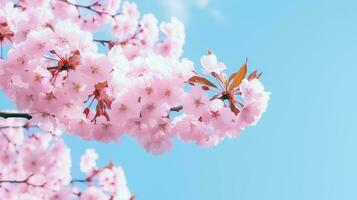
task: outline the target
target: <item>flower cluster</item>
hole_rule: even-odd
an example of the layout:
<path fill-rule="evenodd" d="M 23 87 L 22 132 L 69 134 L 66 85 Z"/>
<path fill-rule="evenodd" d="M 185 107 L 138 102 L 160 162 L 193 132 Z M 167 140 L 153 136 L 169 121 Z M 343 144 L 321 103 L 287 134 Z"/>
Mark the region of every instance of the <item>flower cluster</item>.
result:
<path fill-rule="evenodd" d="M 70 0 L 24 0 L 17 4 L 3 2 L 0 8 L 0 21 L 3 26 L 0 30 L 0 40 L 6 40 L 10 47 L 6 60 L 0 60 L 0 86 L 15 102 L 18 108 L 32 116 L 32 123 L 36 123 L 44 130 L 52 130 L 59 129 L 87 140 L 96 140 L 104 142 L 114 141 L 119 142 L 122 135 L 129 134 L 139 142 L 146 150 L 155 154 L 161 154 L 172 149 L 172 139 L 177 137 L 185 141 L 192 141 L 201 146 L 208 147 L 216 145 L 226 137 L 236 137 L 244 128 L 256 124 L 267 107 L 269 96 L 259 80 L 260 74 L 255 71 L 247 76 L 247 64 L 228 78 L 224 71 L 227 67 L 211 52 L 202 58 L 201 63 L 204 69 L 204 74 L 212 76 L 220 84 L 216 85 L 209 78 L 198 75 L 191 61 L 181 57 L 185 36 L 183 24 L 174 18 L 169 22 L 159 23 L 153 14 L 140 15 L 136 4 L 111 0 L 95 1 L 87 5 L 78 4 Z M 108 40 L 94 39 L 91 31 L 100 30 L 108 26 L 113 39 Z M 100 53 L 97 45 L 106 45 L 109 50 L 104 53 Z M 188 83 L 192 85 L 191 89 L 187 90 Z"/>
<path fill-rule="evenodd" d="M 80 163 L 82 171 L 86 173 L 86 179 L 80 180 L 72 179 L 70 171 L 71 163 L 70 150 L 60 138 L 60 132 L 47 132 L 38 130 L 38 127 L 30 124 L 27 120 L 0 119 L 0 199 L 15 200 L 35 199 L 40 200 L 68 200 L 73 199 L 88 200 L 92 199 L 103 200 L 129 200 L 131 196 L 126 184 L 126 180 L 122 169 L 111 164 L 105 167 L 101 168 L 96 167 L 95 159 L 99 158 L 93 150 L 87 150 L 83 156 Z"/>

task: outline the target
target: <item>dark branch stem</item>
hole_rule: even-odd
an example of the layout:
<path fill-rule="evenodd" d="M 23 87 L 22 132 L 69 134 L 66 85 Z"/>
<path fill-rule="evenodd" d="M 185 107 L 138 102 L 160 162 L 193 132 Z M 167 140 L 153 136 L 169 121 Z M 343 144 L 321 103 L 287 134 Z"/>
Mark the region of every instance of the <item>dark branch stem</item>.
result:
<path fill-rule="evenodd" d="M 93 41 L 101 44 L 105 46 L 107 44 L 114 43 L 112 41 L 108 40 L 104 40 L 94 39 Z"/>
<path fill-rule="evenodd" d="M 59 67 L 56 66 L 52 66 L 54 67 L 47 67 L 47 70 L 52 71 L 50 70 L 55 70 Z"/>
<path fill-rule="evenodd" d="M 27 181 L 23 181 L 9 180 L 0 180 L 0 183 L 10 183 L 14 184 L 17 183 L 17 184 L 21 183 L 25 183 Z"/>
<path fill-rule="evenodd" d="M 25 129 L 36 128 L 40 128 L 36 125 L 32 125 L 26 124 L 22 126 L 0 126 L 0 130 L 3 129 L 18 129 L 22 128 Z"/>
<path fill-rule="evenodd" d="M 14 113 L 0 112 L 0 118 L 5 118 L 3 119 L 12 118 L 24 118 L 29 120 L 32 119 L 32 116 L 27 113 Z"/>
<path fill-rule="evenodd" d="M 3 183 L 9 183 L 16 184 L 25 183 L 32 185 L 34 185 L 29 183 L 28 183 L 28 179 L 29 180 L 31 176 L 26 179 L 24 180 L 19 181 L 21 180 L 0 180 L 0 184 Z M 72 180 L 71 183 L 85 183 L 89 181 L 86 180 Z M 37 185 L 37 187 L 44 187 L 41 185 Z"/>
<path fill-rule="evenodd" d="M 12 113 L 4 112 L 0 112 L 0 118 L 5 118 L 3 119 L 12 118 L 24 118 L 29 120 L 32 119 L 32 116 L 27 113 Z M 170 111 L 173 112 L 180 112 L 183 108 L 182 104 L 181 106 L 174 107 L 170 108 Z"/>
<path fill-rule="evenodd" d="M 116 16 L 120 14 L 120 13 L 113 15 L 106 12 L 99 11 L 93 8 L 95 6 L 101 5 L 99 3 L 99 1 L 97 1 L 89 5 L 84 5 L 73 3 L 67 0 L 57 0 L 65 3 L 66 3 L 73 6 L 77 8 L 77 9 L 80 8 L 86 9 L 95 13 L 99 15 L 106 15 L 110 16 L 114 18 Z"/>
<path fill-rule="evenodd" d="M 87 179 L 81 180 L 83 179 L 75 179 L 70 182 L 72 183 L 86 183 L 89 181 Z"/>
<path fill-rule="evenodd" d="M 181 106 L 174 107 L 169 110 L 172 112 L 178 112 L 182 110 L 183 108 L 182 104 Z"/>
<path fill-rule="evenodd" d="M 34 175 L 32 174 L 25 179 L 21 181 L 15 180 L 0 180 L 0 183 L 25 183 Z"/>

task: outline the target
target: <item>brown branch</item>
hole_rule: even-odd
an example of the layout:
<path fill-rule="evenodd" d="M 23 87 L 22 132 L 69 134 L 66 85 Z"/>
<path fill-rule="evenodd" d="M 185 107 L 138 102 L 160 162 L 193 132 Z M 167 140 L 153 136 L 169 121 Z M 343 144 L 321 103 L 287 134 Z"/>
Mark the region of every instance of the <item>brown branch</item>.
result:
<path fill-rule="evenodd" d="M 22 10 L 22 11 L 26 10 L 26 7 L 24 5 L 23 6 L 21 2 L 17 2 L 19 3 L 14 4 L 14 8 L 18 8 Z"/>
<path fill-rule="evenodd" d="M 16 184 L 25 183 L 32 186 L 39 187 L 45 187 L 43 186 L 47 184 L 37 185 L 35 185 L 28 182 L 29 180 L 33 175 L 30 176 L 24 180 L 0 180 L 0 184 L 3 183 L 7 183 Z M 87 180 L 77 180 L 75 179 L 70 182 L 72 183 L 85 183 L 89 181 Z"/>
<path fill-rule="evenodd" d="M 50 70 L 55 70 L 59 67 L 56 66 L 52 66 L 54 67 L 47 67 L 47 70 L 52 71 Z"/>
<path fill-rule="evenodd" d="M 19 184 L 23 183 L 27 185 L 28 186 L 36 187 L 41 188 L 42 188 L 54 191 L 51 189 L 46 187 L 47 182 L 46 184 L 46 182 L 40 185 L 37 185 L 29 182 L 29 180 L 33 175 L 33 174 L 31 175 L 24 180 L 20 181 L 16 180 L 0 180 L 0 184 L 4 183 Z"/>
<path fill-rule="evenodd" d="M 174 107 L 169 110 L 172 112 L 178 112 L 182 110 L 183 108 L 182 104 L 181 106 Z"/>
<path fill-rule="evenodd" d="M 95 39 L 92 41 L 100 43 L 104 45 L 108 43 L 114 42 L 110 40 L 105 40 Z"/>
<path fill-rule="evenodd" d="M 0 126 L 0 130 L 3 129 L 21 129 L 19 128 L 27 129 L 34 128 L 38 128 L 40 127 L 36 125 L 32 125 L 26 124 L 22 126 Z"/>
<path fill-rule="evenodd" d="M 56 1 L 60 1 L 72 6 L 76 7 L 77 9 L 81 8 L 86 9 L 95 13 L 99 15 L 106 15 L 110 16 L 114 18 L 116 16 L 121 14 L 119 13 L 113 15 L 107 12 L 99 11 L 93 8 L 95 6 L 100 6 L 100 2 L 99 1 L 95 1 L 95 2 L 89 5 L 84 5 L 73 3 L 67 0 L 58 0 Z"/>
<path fill-rule="evenodd" d="M 90 181 L 86 179 L 84 179 L 86 180 L 75 179 L 71 181 L 72 185 L 74 183 L 86 183 Z"/>
<path fill-rule="evenodd" d="M 0 180 L 0 183 L 27 183 L 27 181 L 34 175 L 32 174 L 25 179 L 21 181 L 13 180 Z"/>
<path fill-rule="evenodd" d="M 29 120 L 32 119 L 32 116 L 27 113 L 12 113 L 4 112 L 0 112 L 0 118 L 5 118 L 3 119 L 12 118 L 24 118 Z"/>
<path fill-rule="evenodd" d="M 12 180 L 0 180 L 0 184 L 3 183 L 10 183 L 14 184 L 17 183 L 15 184 L 23 183 L 27 183 L 27 180 L 20 181 Z"/>

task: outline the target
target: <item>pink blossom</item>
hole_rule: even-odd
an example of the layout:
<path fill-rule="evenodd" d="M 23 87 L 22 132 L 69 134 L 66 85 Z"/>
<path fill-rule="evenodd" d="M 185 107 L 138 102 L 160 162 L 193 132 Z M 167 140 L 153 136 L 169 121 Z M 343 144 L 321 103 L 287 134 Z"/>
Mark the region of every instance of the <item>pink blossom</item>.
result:
<path fill-rule="evenodd" d="M 82 199 L 103 199 L 107 200 L 110 197 L 118 199 L 125 198 L 121 200 L 132 198 L 127 186 L 125 176 L 123 170 L 119 167 L 115 166 L 111 163 L 104 167 L 96 167 L 95 162 L 98 156 L 93 149 L 89 149 L 82 157 L 81 162 L 81 168 L 85 167 L 93 169 L 87 174 L 85 179 L 72 179 L 71 174 L 71 161 L 70 150 L 63 141 L 56 135 L 46 132 L 42 132 L 30 133 L 23 131 L 26 127 L 20 128 L 24 120 L 12 119 L 1 119 L 0 131 L 4 130 L 21 135 L 26 134 L 23 143 L 14 144 L 5 134 L 0 133 L 0 199 L 22 199 L 27 200 L 40 199 L 59 200 Z M 82 189 L 78 189 L 78 183 Z"/>
<path fill-rule="evenodd" d="M 120 192 L 117 192 L 114 198 L 116 200 L 126 200 L 131 198 L 132 197 L 131 193 L 128 188 L 126 178 L 123 169 L 120 167 L 113 167 L 112 172 L 113 170 L 114 176 L 114 185 L 117 189 Z"/>
<path fill-rule="evenodd" d="M 91 173 L 96 167 L 96 160 L 98 159 L 98 155 L 95 151 L 94 149 L 87 149 L 84 155 L 83 154 L 80 160 L 80 168 L 82 172 L 87 173 Z"/>
<path fill-rule="evenodd" d="M 38 172 L 42 171 L 45 167 L 46 165 L 46 154 L 44 150 L 38 149 L 34 149 L 29 152 L 26 152 L 24 156 L 23 167 L 25 170 L 31 174 L 31 173 Z"/>
<path fill-rule="evenodd" d="M 208 109 L 209 104 L 209 100 L 207 95 L 206 95 L 202 89 L 194 87 L 192 90 L 185 98 L 183 105 L 185 112 L 189 114 L 193 114 L 197 116 L 199 116 Z"/>
<path fill-rule="evenodd" d="M 169 40 L 167 40 L 157 45 L 157 52 L 161 55 L 165 57 L 169 57 L 171 55 L 174 48 L 174 44 Z"/>
<path fill-rule="evenodd" d="M 108 198 L 108 196 L 103 192 L 97 188 L 95 187 L 90 187 L 86 189 L 80 196 L 80 200 L 107 200 Z"/>
<path fill-rule="evenodd" d="M 85 140 L 94 140 L 102 142 L 119 142 L 124 135 L 131 136 L 148 151 L 159 154 L 169 151 L 172 147 L 173 140 L 178 137 L 185 141 L 191 141 L 200 146 L 214 146 L 226 138 L 233 138 L 248 126 L 255 125 L 267 108 L 270 93 L 266 92 L 259 78 L 261 74 L 254 72 L 248 76 L 246 67 L 238 77 L 239 70 L 229 77 L 225 72 L 226 67 L 212 52 L 200 59 L 205 73 L 201 76 L 192 61 L 182 57 L 185 40 L 185 27 L 178 19 L 174 18 L 167 22 L 159 22 L 153 14 L 145 14 L 141 16 L 136 4 L 111 0 L 87 2 L 77 1 L 24 0 L 17 3 L 4 2 L 0 9 L 0 40 L 10 47 L 4 59 L 0 59 L 0 87 L 14 102 L 19 110 L 32 116 L 31 123 L 55 137 L 60 137 L 61 131 L 78 136 Z M 35 145 L 43 145 L 44 149 L 50 148 L 50 140 L 40 137 L 43 142 L 36 142 L 33 138 L 25 139 L 24 135 L 15 136 L 16 128 L 3 131 L 3 136 L 16 145 L 23 145 L 28 149 L 32 149 Z M 81 166 L 87 174 L 96 169 L 94 157 L 85 166 Z M 60 157 L 65 154 L 61 145 L 56 143 L 53 150 Z M 61 164 L 50 159 L 49 167 L 54 167 Z M 108 31 L 102 38 L 98 37 L 97 31 Z M 31 155 L 24 155 L 30 167 Z M 13 159 L 10 153 L 6 152 L 3 156 Z M 59 180 L 55 179 L 50 185 L 58 185 Z M 65 166 L 70 165 L 66 159 Z"/>
<path fill-rule="evenodd" d="M 112 27 L 112 32 L 116 38 L 120 41 L 123 41 L 131 37 L 135 32 L 137 30 L 138 22 L 136 19 L 134 19 L 127 15 L 119 15 L 115 17 L 111 25 Z"/>
<path fill-rule="evenodd" d="M 114 177 L 115 179 L 114 172 L 110 169 L 107 168 L 105 169 L 99 173 L 98 178 L 98 182 L 101 187 L 102 187 L 104 191 L 107 191 L 114 192 L 116 189 L 114 182 Z"/>
<path fill-rule="evenodd" d="M 61 190 L 55 193 L 51 196 L 49 200 L 67 200 L 72 199 L 71 189 L 69 188 L 62 188 Z"/>
<path fill-rule="evenodd" d="M 216 55 L 212 54 L 206 56 L 203 56 L 201 59 L 201 64 L 204 68 L 206 73 L 209 73 L 214 72 L 219 73 L 223 72 L 226 68 L 226 66 L 222 63 L 218 62 Z"/>

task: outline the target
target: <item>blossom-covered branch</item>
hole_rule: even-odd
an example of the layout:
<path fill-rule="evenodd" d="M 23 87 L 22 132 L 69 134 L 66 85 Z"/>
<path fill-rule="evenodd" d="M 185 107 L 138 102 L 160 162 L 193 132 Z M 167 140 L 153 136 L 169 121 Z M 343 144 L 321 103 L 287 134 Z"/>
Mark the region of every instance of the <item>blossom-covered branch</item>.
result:
<path fill-rule="evenodd" d="M 219 61 L 216 55 L 211 51 L 201 57 L 201 69 L 195 68 L 194 62 L 182 57 L 185 38 L 185 27 L 176 17 L 167 22 L 159 22 L 153 14 L 140 14 L 135 3 L 125 2 L 121 4 L 116 0 L 96 1 L 89 1 L 88 5 L 81 5 L 71 1 L 63 0 L 35 1 L 20 1 L 22 7 L 17 7 L 8 1 L 0 9 L 0 24 L 4 25 L 0 32 L 4 43 L 10 47 L 5 60 L 1 59 L 0 66 L 0 86 L 9 97 L 14 100 L 18 109 L 26 111 L 41 128 L 51 132 L 58 127 L 62 127 L 67 133 L 79 136 L 86 140 L 95 140 L 103 142 L 120 141 L 123 135 L 131 136 L 148 151 L 154 154 L 162 154 L 172 149 L 174 137 L 186 142 L 193 142 L 202 147 L 211 147 L 217 145 L 226 138 L 236 138 L 242 130 L 257 123 L 267 108 L 270 93 L 265 90 L 261 80 L 261 73 L 249 69 L 247 61 L 232 68 L 233 74 L 227 74 L 225 64 Z M 109 27 L 110 40 L 97 40 L 93 38 L 93 33 Z M 110 47 L 104 52 L 99 52 L 98 47 L 102 44 Z M 91 12 L 82 12 L 85 8 Z"/>
<path fill-rule="evenodd" d="M 21 127 L 26 127 L 27 121 L 19 119 L 0 119 L 0 124 L 7 128 L 0 129 L 0 199 L 30 199 L 53 200 L 67 200 L 76 199 L 87 200 L 91 199 L 106 200 L 110 199 L 121 200 L 129 200 L 132 196 L 126 185 L 126 181 L 123 170 L 111 163 L 104 167 L 97 167 L 96 161 L 99 157 L 94 149 L 88 149 L 81 158 L 80 163 L 80 168 L 87 178 L 83 179 L 72 179 L 70 170 L 72 162 L 69 148 L 68 148 L 60 137 L 60 132 L 56 131 L 57 135 L 53 135 L 39 130 L 35 133 L 30 134 Z M 81 183 L 81 187 L 75 185 Z"/>

